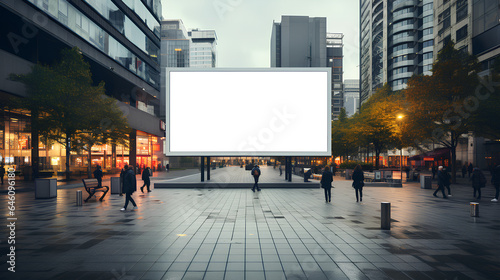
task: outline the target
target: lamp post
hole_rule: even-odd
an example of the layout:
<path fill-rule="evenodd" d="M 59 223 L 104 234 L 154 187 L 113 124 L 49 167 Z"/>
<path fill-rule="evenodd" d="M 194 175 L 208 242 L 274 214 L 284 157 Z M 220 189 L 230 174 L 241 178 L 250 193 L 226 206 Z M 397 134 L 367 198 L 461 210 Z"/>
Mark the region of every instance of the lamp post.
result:
<path fill-rule="evenodd" d="M 400 142 L 401 140 L 400 146 L 401 144 L 400 153 L 400 169 L 401 183 L 403 183 L 402 162 L 402 143 L 402 134 L 401 123 L 404 117 L 404 115 L 400 114 L 397 117 L 398 120 L 400 125 L 399 124 L 400 132 Z"/>

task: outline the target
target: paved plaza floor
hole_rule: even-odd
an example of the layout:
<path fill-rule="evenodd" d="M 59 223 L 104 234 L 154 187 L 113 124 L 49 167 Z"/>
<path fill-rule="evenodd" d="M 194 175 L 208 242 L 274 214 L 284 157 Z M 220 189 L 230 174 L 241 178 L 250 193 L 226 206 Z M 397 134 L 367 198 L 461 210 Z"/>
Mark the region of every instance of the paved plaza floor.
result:
<path fill-rule="evenodd" d="M 15 273 L 8 272 L 7 257 L 9 246 L 6 242 L 9 231 L 5 225 L 0 229 L 0 279 L 178 279 L 435 279 L 500 279 L 500 204 L 491 202 L 494 190 L 490 185 L 483 192 L 483 198 L 480 202 L 480 218 L 470 217 L 471 188 L 466 184 L 452 185 L 452 197 L 445 199 L 432 197 L 433 190 L 422 189 L 416 184 L 405 184 L 403 188 L 364 187 L 363 203 L 356 203 L 351 183 L 337 176 L 332 191 L 332 203 L 325 203 L 322 189 L 267 189 L 254 193 L 249 189 L 196 188 L 192 189 L 155 189 L 150 193 L 136 192 L 133 196 L 140 209 L 133 211 L 119 212 L 125 199 L 117 195 L 111 195 L 102 203 L 93 199 L 79 208 L 75 203 L 75 191 L 82 188 L 59 189 L 57 199 L 34 199 L 34 192 L 16 193 Z M 380 202 L 392 202 L 392 230 L 380 230 Z M 3 192 L 0 196 L 0 208 L 4 221 L 8 225 L 8 195 Z"/>

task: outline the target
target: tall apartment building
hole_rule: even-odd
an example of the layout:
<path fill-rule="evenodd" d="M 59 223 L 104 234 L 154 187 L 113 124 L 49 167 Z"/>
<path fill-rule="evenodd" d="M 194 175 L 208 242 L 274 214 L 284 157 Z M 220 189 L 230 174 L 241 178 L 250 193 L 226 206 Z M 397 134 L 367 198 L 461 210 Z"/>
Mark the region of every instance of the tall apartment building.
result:
<path fill-rule="evenodd" d="M 336 119 L 343 104 L 342 86 L 343 70 L 343 34 L 339 33 L 327 33 L 326 28 L 326 18 L 322 17 L 294 16 L 281 16 L 281 22 L 273 22 L 271 41 L 271 67 L 332 67 L 332 119 Z"/>
<path fill-rule="evenodd" d="M 340 113 L 340 109 L 344 106 L 344 98 L 342 82 L 343 78 L 343 33 L 327 33 L 327 67 L 332 68 L 332 119 L 337 120 Z"/>
<path fill-rule="evenodd" d="M 436 32 L 435 35 L 435 41 L 434 56 L 437 57 L 437 53 L 451 40 L 455 43 L 455 48 L 467 52 L 472 52 L 472 4 L 473 0 L 458 0 L 454 1 L 446 0 L 435 0 L 435 15 L 434 24 Z"/>
<path fill-rule="evenodd" d="M 190 54 L 190 67 L 199 68 L 215 68 L 217 65 L 217 52 L 216 48 L 217 42 L 217 38 L 215 30 L 209 30 L 191 29 L 188 33 L 189 38 L 191 39 Z"/>
<path fill-rule="evenodd" d="M 360 95 L 359 86 L 359 79 L 346 79 L 343 83 L 344 105 L 348 118 L 349 117 L 353 115 L 357 112 L 359 111 L 359 99 Z"/>
<path fill-rule="evenodd" d="M 76 46 L 80 49 L 85 60 L 89 63 L 94 83 L 104 81 L 106 94 L 115 98 L 121 107 L 126 108 L 128 121 L 133 130 L 130 134 L 130 147 L 110 145 L 97 146 L 92 149 L 92 164 L 100 164 L 104 169 L 121 167 L 126 163 L 136 166 L 145 166 L 156 167 L 163 163 L 162 144 L 164 133 L 162 122 L 159 117 L 160 73 L 160 30 L 161 4 L 160 0 L 141 1 L 137 0 L 122 0 L 106 1 L 90 0 L 78 1 L 64 0 L 52 1 L 30 0 L 1 0 L 0 5 L 0 36 L 5 39 L 0 40 L 0 98 L 22 98 L 27 96 L 26 88 L 22 84 L 6 79 L 10 73 L 23 74 L 29 73 L 33 65 L 38 62 L 49 65 L 57 59 L 62 49 Z M 25 165 L 38 165 L 41 169 L 64 170 L 65 161 L 69 161 L 73 169 L 86 166 L 86 155 L 73 154 L 70 159 L 66 159 L 64 148 L 57 144 L 47 147 L 41 145 L 31 146 L 30 113 L 2 108 L 0 112 L 0 161 L 17 169 Z M 39 163 L 32 161 L 38 157 Z"/>
<path fill-rule="evenodd" d="M 181 19 L 177 20 L 166 20 L 161 22 L 161 67 L 189 67 L 190 63 L 190 40 L 188 36 L 188 33 Z"/>
<path fill-rule="evenodd" d="M 472 32 L 470 33 L 472 38 L 472 53 L 477 56 L 482 65 L 483 74 L 489 74 L 489 69 L 491 69 L 493 62 L 500 54 L 500 1 L 478 0 L 469 0 L 472 4 Z"/>
<path fill-rule="evenodd" d="M 431 74 L 433 60 L 434 32 L 434 17 L 433 0 L 360 0 L 360 103 L 366 101 L 376 89 L 387 83 L 395 90 L 400 90 L 406 87 L 408 79 L 414 74 Z"/>

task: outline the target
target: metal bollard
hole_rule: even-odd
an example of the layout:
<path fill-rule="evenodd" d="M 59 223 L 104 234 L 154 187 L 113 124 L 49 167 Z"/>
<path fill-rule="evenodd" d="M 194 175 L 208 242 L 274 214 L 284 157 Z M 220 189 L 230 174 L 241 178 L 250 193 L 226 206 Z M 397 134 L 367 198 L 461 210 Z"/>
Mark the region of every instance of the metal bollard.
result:
<path fill-rule="evenodd" d="M 76 193 L 76 205 L 78 206 L 82 206 L 83 199 L 82 198 L 82 192 L 81 190 L 77 190 Z"/>
<path fill-rule="evenodd" d="M 470 202 L 470 213 L 471 217 L 479 217 L 479 203 L 475 202 Z"/>
<path fill-rule="evenodd" d="M 390 202 L 382 202 L 381 205 L 381 229 L 388 230 L 390 230 L 391 224 L 391 206 Z"/>

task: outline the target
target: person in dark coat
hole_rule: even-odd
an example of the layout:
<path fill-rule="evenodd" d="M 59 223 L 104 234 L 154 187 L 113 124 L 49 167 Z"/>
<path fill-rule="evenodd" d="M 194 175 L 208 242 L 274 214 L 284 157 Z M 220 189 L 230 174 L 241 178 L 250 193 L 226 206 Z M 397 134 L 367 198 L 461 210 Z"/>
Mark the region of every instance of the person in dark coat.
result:
<path fill-rule="evenodd" d="M 141 188 L 141 192 L 144 193 L 143 189 L 145 185 L 146 187 L 147 185 L 147 191 L 150 192 L 151 192 L 150 187 L 150 183 L 151 169 L 148 167 L 147 167 L 143 170 L 142 175 L 142 180 L 144 181 L 144 185 Z"/>
<path fill-rule="evenodd" d="M 261 174 L 261 172 L 257 164 L 256 164 L 252 170 L 251 169 L 251 173 L 254 178 L 255 183 L 254 184 L 252 190 L 254 193 L 255 191 L 256 188 L 258 190 L 256 191 L 261 191 L 261 190 L 258 185 L 258 181 Z"/>
<path fill-rule="evenodd" d="M 124 177 L 128 169 L 128 167 L 126 164 L 122 169 L 120 173 L 120 194 L 118 195 L 123 196 L 123 187 Z"/>
<path fill-rule="evenodd" d="M 473 167 L 472 163 L 469 163 L 468 167 L 467 169 L 469 178 L 470 178 L 473 171 Z"/>
<path fill-rule="evenodd" d="M 3 186 L 4 182 L 4 175 L 6 172 L 4 165 L 2 164 L 0 167 L 0 173 L 1 183 Z"/>
<path fill-rule="evenodd" d="M 325 201 L 328 202 L 326 203 L 331 202 L 331 191 L 333 179 L 333 173 L 331 172 L 330 171 L 328 167 L 325 167 L 323 173 L 322 172 L 322 177 L 320 182 L 321 186 L 324 190 L 325 196 Z"/>
<path fill-rule="evenodd" d="M 97 179 L 98 183 L 98 187 L 102 187 L 102 183 L 103 173 L 100 165 L 97 165 L 95 171 L 93 173 L 95 179 Z"/>
<path fill-rule="evenodd" d="M 463 166 L 462 167 L 462 171 L 461 169 L 462 174 L 462 178 L 465 178 L 465 176 L 467 172 L 467 165 L 465 162 Z"/>
<path fill-rule="evenodd" d="M 333 176 L 336 176 L 337 166 L 336 162 L 335 164 L 334 162 L 332 165 L 332 172 Z"/>
<path fill-rule="evenodd" d="M 473 196 L 476 197 L 476 191 L 478 195 L 477 198 L 479 201 L 481 198 L 481 188 L 485 187 L 486 183 L 486 179 L 483 173 L 480 169 L 476 167 L 477 168 L 473 168 L 473 172 L 471 177 L 470 179 L 472 182 L 472 186 L 474 190 Z"/>
<path fill-rule="evenodd" d="M 437 193 L 441 190 L 442 192 L 443 198 L 447 198 L 446 194 L 445 194 L 446 178 L 447 177 L 443 169 L 443 166 L 439 166 L 438 169 L 437 175 L 438 183 L 438 187 L 433 194 L 433 196 L 437 197 Z"/>
<path fill-rule="evenodd" d="M 435 178 L 436 172 L 437 171 L 435 166 L 432 166 L 431 170 L 432 172 L 432 180 L 436 179 Z"/>
<path fill-rule="evenodd" d="M 279 168 L 280 176 L 282 176 L 282 166 L 280 163 Z"/>
<path fill-rule="evenodd" d="M 450 184 L 451 186 L 451 176 L 447 169 L 445 168 L 443 168 L 443 170 L 445 177 L 444 185 L 448 192 L 448 197 L 449 197 L 453 196 L 451 194 Z"/>
<path fill-rule="evenodd" d="M 125 165 L 125 167 L 127 170 L 124 176 L 123 189 L 123 190 L 126 195 L 125 204 L 121 211 L 126 211 L 129 201 L 133 204 L 134 208 L 132 209 L 138 209 L 138 208 L 135 202 L 131 196 L 136 190 L 136 179 L 134 169 L 134 167 Z"/>
<path fill-rule="evenodd" d="M 495 188 L 496 189 L 495 198 L 490 201 L 494 202 L 498 202 L 500 191 L 500 164 L 493 169 L 491 182 Z"/>
<path fill-rule="evenodd" d="M 362 201 L 362 191 L 364 184 L 364 175 L 362 169 L 360 165 L 357 165 L 354 170 L 352 174 L 352 177 L 353 181 L 352 185 L 355 190 L 356 198 L 356 202 L 361 201 Z M 359 197 L 358 195 L 359 192 Z"/>

